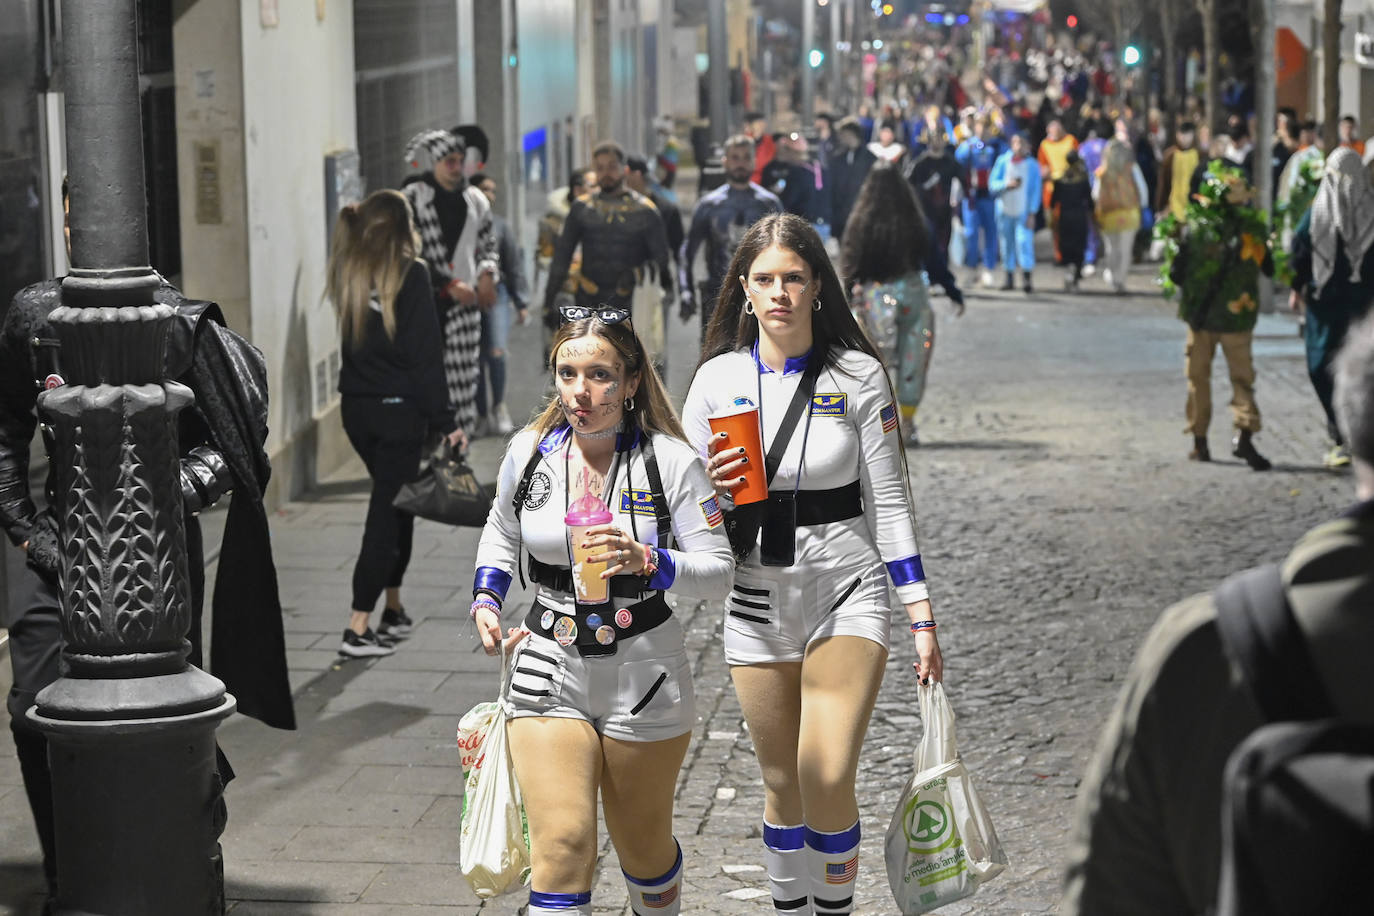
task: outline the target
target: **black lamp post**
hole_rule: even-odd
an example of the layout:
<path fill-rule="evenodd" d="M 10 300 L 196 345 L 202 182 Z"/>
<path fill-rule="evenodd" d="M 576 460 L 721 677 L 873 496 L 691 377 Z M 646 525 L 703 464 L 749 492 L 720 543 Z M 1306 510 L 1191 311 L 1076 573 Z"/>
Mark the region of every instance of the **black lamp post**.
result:
<path fill-rule="evenodd" d="M 189 388 L 164 378 L 164 354 L 173 308 L 153 302 L 160 281 L 149 265 L 138 77 L 135 0 L 62 0 L 73 269 L 62 285 L 62 305 L 51 314 L 67 384 L 40 395 L 39 412 L 51 431 L 55 504 L 61 556 L 60 582 L 66 675 L 42 691 L 30 716 L 48 736 L 57 833 L 58 913 L 157 916 L 224 912 L 223 872 L 218 843 L 224 820 L 213 733 L 236 706 L 220 681 L 186 663 L 191 612 L 175 415 L 194 401 Z"/>

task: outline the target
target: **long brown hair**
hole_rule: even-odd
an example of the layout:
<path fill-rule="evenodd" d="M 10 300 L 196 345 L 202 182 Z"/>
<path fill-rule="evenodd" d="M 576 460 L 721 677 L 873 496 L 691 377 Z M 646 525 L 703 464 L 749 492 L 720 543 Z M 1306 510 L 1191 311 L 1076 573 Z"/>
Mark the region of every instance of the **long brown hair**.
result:
<path fill-rule="evenodd" d="M 863 182 L 851 213 L 845 225 L 841 251 L 841 262 L 849 280 L 854 283 L 887 282 L 924 268 L 930 244 L 930 233 L 925 213 L 910 183 L 892 165 L 875 165 Z"/>
<path fill-rule="evenodd" d="M 621 360 L 627 374 L 640 376 L 633 410 L 624 411 L 622 423 L 649 433 L 662 433 L 686 441 L 686 434 L 668 396 L 666 387 L 654 366 L 648 359 L 642 343 L 628 321 L 608 324 L 594 317 L 563 323 L 551 342 L 548 369 L 554 371 L 559 350 L 567 341 L 586 336 L 594 336 L 610 345 Z M 540 442 L 552 431 L 567 423 L 556 392 L 545 407 L 526 427 L 536 431 L 536 443 Z"/>
<path fill-rule="evenodd" d="M 356 348 L 362 343 L 374 294 L 380 305 L 384 329 L 389 339 L 394 339 L 396 330 L 395 300 L 408 271 L 417 258 L 420 242 L 414 226 L 410 206 L 404 195 L 394 190 L 380 190 L 371 194 L 360 204 L 350 204 L 341 210 L 337 219 L 327 268 L 326 295 L 334 303 L 344 342 Z"/>
<path fill-rule="evenodd" d="M 756 317 L 744 311 L 745 292 L 738 278 L 747 275 L 753 262 L 766 249 L 774 244 L 793 252 L 805 260 L 820 283 L 816 299 L 822 306 L 812 314 L 813 353 L 821 354 L 827 368 L 837 369 L 838 349 L 843 348 L 861 351 L 883 363 L 882 357 L 854 318 L 844 288 L 816 231 L 807 221 L 793 214 L 773 213 L 758 220 L 742 238 L 724 278 L 707 334 L 701 362 L 755 343 L 759 333 Z"/>

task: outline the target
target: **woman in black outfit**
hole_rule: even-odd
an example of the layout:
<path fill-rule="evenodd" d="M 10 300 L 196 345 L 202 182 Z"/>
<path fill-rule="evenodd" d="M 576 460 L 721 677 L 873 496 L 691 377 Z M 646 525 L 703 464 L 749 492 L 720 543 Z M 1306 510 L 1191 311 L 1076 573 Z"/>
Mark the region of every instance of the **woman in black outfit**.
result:
<path fill-rule="evenodd" d="M 466 441 L 456 426 L 442 367 L 442 339 L 425 263 L 417 257 L 420 245 L 409 203 L 399 191 L 381 190 L 340 212 L 331 248 L 326 292 L 338 312 L 343 343 L 339 384 L 342 419 L 348 438 L 366 466 L 373 483 L 361 547 L 352 580 L 352 613 L 339 650 L 342 655 L 359 657 L 391 654 L 395 639 L 408 635 L 413 624 L 401 605 L 399 590 L 410 556 L 414 518 L 391 505 L 401 486 L 416 477 L 426 434 L 439 432 L 456 446 Z M 368 619 L 384 590 L 387 598 L 378 632 L 374 633 Z"/>
<path fill-rule="evenodd" d="M 1063 176 L 1055 182 L 1051 198 L 1051 207 L 1055 213 L 1055 230 L 1062 263 L 1066 271 L 1064 284 L 1066 291 L 1077 291 L 1080 282 L 1093 213 L 1093 197 L 1087 169 L 1077 151 L 1070 150 L 1067 157 L 1068 166 Z"/>

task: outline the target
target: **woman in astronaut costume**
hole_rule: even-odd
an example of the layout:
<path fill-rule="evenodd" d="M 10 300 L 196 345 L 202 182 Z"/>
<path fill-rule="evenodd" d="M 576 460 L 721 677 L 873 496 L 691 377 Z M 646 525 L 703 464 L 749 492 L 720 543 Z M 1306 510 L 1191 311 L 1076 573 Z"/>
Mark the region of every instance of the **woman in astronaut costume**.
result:
<path fill-rule="evenodd" d="M 721 498 L 743 481 L 741 449 L 723 447 L 707 419 L 755 403 L 761 410 L 764 450 L 769 450 L 799 385 L 814 388 L 783 452 L 761 517 L 762 535 L 749 531 L 734 548 L 744 558 L 727 601 L 724 635 L 726 657 L 766 783 L 763 837 L 775 910 L 791 914 L 851 913 L 860 834 L 855 788 L 859 753 L 883 674 L 892 624 L 886 579 L 890 577 L 910 621 L 919 678 L 942 678 L 942 661 L 917 545 L 896 404 L 881 361 L 848 309 L 844 290 L 814 228 L 796 216 L 775 213 L 757 222 L 740 242 L 714 315 L 705 352 L 685 404 L 684 424 Z"/>
<path fill-rule="evenodd" d="M 495 502 L 479 543 L 472 615 L 489 655 L 502 643 L 501 603 L 526 551 L 538 598 L 521 626 L 506 633 L 513 669 L 507 702 L 512 759 L 527 810 L 532 858 L 529 916 L 590 914 L 593 876 L 598 851 L 596 799 L 600 790 L 606 824 L 618 853 L 632 907 L 638 912 L 679 913 L 683 855 L 671 832 L 676 779 L 696 721 L 693 685 L 681 624 L 670 614 L 663 591 L 713 600 L 727 596 L 733 565 L 716 496 L 698 456 L 688 444 L 661 381 L 623 311 L 570 308 L 551 346 L 555 396 L 543 414 L 512 439 L 501 468 Z M 575 605 L 572 589 L 570 536 L 563 520 L 570 504 L 586 492 L 599 493 L 615 516 L 611 524 L 590 529 L 587 541 L 609 565 L 611 600 L 602 606 Z"/>

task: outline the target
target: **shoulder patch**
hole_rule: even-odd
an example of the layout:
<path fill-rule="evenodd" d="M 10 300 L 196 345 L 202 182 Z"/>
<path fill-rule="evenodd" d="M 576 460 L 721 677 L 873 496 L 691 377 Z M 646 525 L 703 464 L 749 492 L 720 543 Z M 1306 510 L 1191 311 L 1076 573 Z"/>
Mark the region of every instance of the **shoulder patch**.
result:
<path fill-rule="evenodd" d="M 891 432 L 898 427 L 898 414 L 895 402 L 890 401 L 885 407 L 881 408 L 879 416 L 883 433 L 886 434 Z"/>
<path fill-rule="evenodd" d="M 527 510 L 536 511 L 547 502 L 552 492 L 552 483 L 548 474 L 543 471 L 537 471 L 531 478 L 529 488 L 525 496 L 524 505 Z"/>
<path fill-rule="evenodd" d="M 656 515 L 651 491 L 647 490 L 622 488 L 620 492 L 619 512 L 625 513 L 652 516 Z"/>
<path fill-rule="evenodd" d="M 847 395 L 843 393 L 820 393 L 813 396 L 810 412 L 811 416 L 821 416 L 844 417 L 847 411 Z"/>
<path fill-rule="evenodd" d="M 717 497 L 713 495 L 699 502 L 699 505 L 705 518 L 708 527 L 713 529 L 724 523 L 724 517 L 718 502 Z"/>

